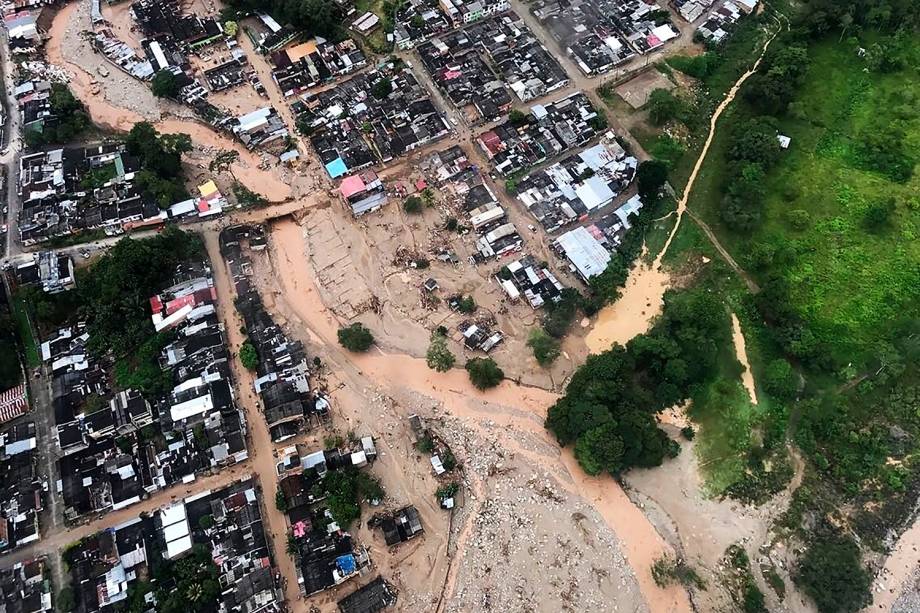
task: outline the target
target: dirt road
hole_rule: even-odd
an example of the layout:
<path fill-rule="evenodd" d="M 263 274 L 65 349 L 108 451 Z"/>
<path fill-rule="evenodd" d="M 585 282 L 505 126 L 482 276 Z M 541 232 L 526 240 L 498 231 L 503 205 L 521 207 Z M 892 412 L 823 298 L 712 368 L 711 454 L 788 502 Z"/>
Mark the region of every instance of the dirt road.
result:
<path fill-rule="evenodd" d="M 783 28 L 777 28 L 764 45 L 758 58 L 750 69 L 740 76 L 712 115 L 708 134 L 703 147 L 695 163 L 683 193 L 678 201 L 676 210 L 677 218 L 663 247 L 651 264 L 644 264 L 641 258 L 631 272 L 626 286 L 621 296 L 616 302 L 605 307 L 598 314 L 594 328 L 586 339 L 589 348 L 595 352 L 607 349 L 614 341 L 623 344 L 637 334 L 647 331 L 654 317 L 660 312 L 664 293 L 670 285 L 669 275 L 662 270 L 662 261 L 679 229 L 694 184 L 714 138 L 719 118 L 734 99 L 744 82 L 756 72 L 770 44 Z M 717 249 L 728 258 L 730 264 L 735 262 L 718 242 L 714 241 Z M 753 283 L 746 275 L 742 275 L 750 288 Z"/>
<path fill-rule="evenodd" d="M 276 460 L 273 453 L 275 449 L 253 385 L 253 372 L 243 367 L 235 353 L 231 363 L 237 402 L 245 411 L 250 440 L 249 456 L 251 468 L 261 487 L 263 514 L 266 520 L 267 535 L 274 549 L 276 563 L 286 581 L 284 592 L 289 603 L 294 603 L 299 597 L 298 581 L 293 559 L 285 550 L 287 531 L 286 517 L 274 506 L 274 494 L 277 488 Z M 217 296 L 218 315 L 224 326 L 228 346 L 235 352 L 240 348 L 245 340 L 242 333 L 243 321 L 233 306 L 235 296 L 227 267 L 220 253 L 218 233 L 212 231 L 204 234 L 205 243 L 211 263 Z"/>

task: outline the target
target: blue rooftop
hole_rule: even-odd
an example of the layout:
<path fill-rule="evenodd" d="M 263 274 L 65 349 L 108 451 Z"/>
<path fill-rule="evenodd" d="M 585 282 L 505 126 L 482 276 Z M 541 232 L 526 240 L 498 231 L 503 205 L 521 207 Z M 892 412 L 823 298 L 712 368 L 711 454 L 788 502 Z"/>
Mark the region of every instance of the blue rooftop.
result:
<path fill-rule="evenodd" d="M 340 157 L 328 163 L 325 167 L 331 178 L 335 179 L 347 173 L 348 169 L 344 161 Z"/>
<path fill-rule="evenodd" d="M 356 562 L 353 554 L 346 554 L 336 558 L 336 565 L 342 573 L 344 575 L 349 575 L 356 571 Z"/>

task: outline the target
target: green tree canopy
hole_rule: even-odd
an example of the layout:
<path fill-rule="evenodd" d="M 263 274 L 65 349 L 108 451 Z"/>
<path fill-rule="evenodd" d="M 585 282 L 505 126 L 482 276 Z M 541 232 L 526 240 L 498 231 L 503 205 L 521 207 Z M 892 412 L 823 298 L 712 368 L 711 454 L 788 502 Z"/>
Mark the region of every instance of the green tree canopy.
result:
<path fill-rule="evenodd" d="M 359 352 L 363 352 L 368 350 L 374 342 L 373 334 L 362 323 L 354 323 L 346 327 L 342 328 L 338 331 L 338 340 L 341 345 L 350 351 Z"/>
<path fill-rule="evenodd" d="M 151 82 L 151 88 L 153 93 L 156 97 L 177 99 L 180 89 L 179 82 L 175 74 L 166 68 L 157 72 Z"/>
<path fill-rule="evenodd" d="M 810 545 L 793 577 L 795 581 L 814 602 L 820 613 L 854 613 L 871 603 L 871 577 L 862 564 L 862 557 L 858 546 L 851 538 L 842 536 L 817 537 Z"/>
<path fill-rule="evenodd" d="M 454 366 L 456 359 L 447 346 L 447 341 L 444 335 L 435 332 L 432 336 L 430 344 L 426 354 L 426 362 L 429 368 L 433 369 L 439 372 L 445 372 L 449 370 Z"/>
<path fill-rule="evenodd" d="M 492 358 L 473 358 L 468 360 L 465 366 L 472 384 L 478 389 L 483 390 L 497 386 L 504 377 L 504 372 L 498 366 Z"/>
<path fill-rule="evenodd" d="M 560 345 L 558 341 L 553 338 L 542 329 L 535 329 L 530 332 L 527 344 L 531 348 L 538 363 L 544 367 L 548 367 L 556 360 L 560 353 Z"/>
<path fill-rule="evenodd" d="M 247 341 L 240 346 L 239 357 L 241 362 L 244 367 L 249 370 L 256 370 L 259 365 L 259 357 L 255 347 L 251 342 Z"/>

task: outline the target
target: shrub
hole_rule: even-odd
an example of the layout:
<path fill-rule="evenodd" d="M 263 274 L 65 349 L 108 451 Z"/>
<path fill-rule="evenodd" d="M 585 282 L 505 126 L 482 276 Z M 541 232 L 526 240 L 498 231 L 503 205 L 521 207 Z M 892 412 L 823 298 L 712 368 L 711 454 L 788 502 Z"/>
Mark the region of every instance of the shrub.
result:
<path fill-rule="evenodd" d="M 556 360 L 560 353 L 560 347 L 559 343 L 543 330 L 534 328 L 531 332 L 527 342 L 528 346 L 533 350 L 534 356 L 541 367 L 548 367 Z"/>
<path fill-rule="evenodd" d="M 426 362 L 429 368 L 433 369 L 439 372 L 445 372 L 449 370 L 454 366 L 456 359 L 447 346 L 447 341 L 444 335 L 436 333 L 432 335 L 430 344 L 426 354 Z"/>
<path fill-rule="evenodd" d="M 703 591 L 706 588 L 705 583 L 695 570 L 684 561 L 665 556 L 654 561 L 652 568 L 652 575 L 655 582 L 659 587 L 665 587 L 676 582 L 686 587 L 694 587 Z"/>
<path fill-rule="evenodd" d="M 403 203 L 403 208 L 406 213 L 414 215 L 422 213 L 423 208 L 423 202 L 419 197 L 415 196 L 409 196 Z"/>
<path fill-rule="evenodd" d="M 695 431 L 693 427 L 688 425 L 681 429 L 681 434 L 686 440 L 691 441 L 695 438 Z"/>
<path fill-rule="evenodd" d="M 503 371 L 498 366 L 492 358 L 473 358 L 468 360 L 465 366 L 472 384 L 479 390 L 485 390 L 496 386 L 501 382 L 504 377 Z"/>
<path fill-rule="evenodd" d="M 363 352 L 368 350 L 374 342 L 373 334 L 361 323 L 355 323 L 340 329 L 337 334 L 339 342 L 342 346 L 350 351 L 357 352 Z"/>

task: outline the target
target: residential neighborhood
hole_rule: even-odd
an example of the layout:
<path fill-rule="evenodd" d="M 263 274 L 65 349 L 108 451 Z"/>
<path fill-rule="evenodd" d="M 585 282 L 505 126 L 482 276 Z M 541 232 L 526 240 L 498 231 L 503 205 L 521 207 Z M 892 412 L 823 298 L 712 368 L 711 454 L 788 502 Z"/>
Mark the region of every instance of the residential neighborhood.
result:
<path fill-rule="evenodd" d="M 916 339 L 915 192 L 918 10 L 907 0 L 815 0 L 792 4 L 752 0 L 0 0 L 0 240 L 0 612 L 374 613 L 380 611 L 818 611 L 918 611 Z"/>

